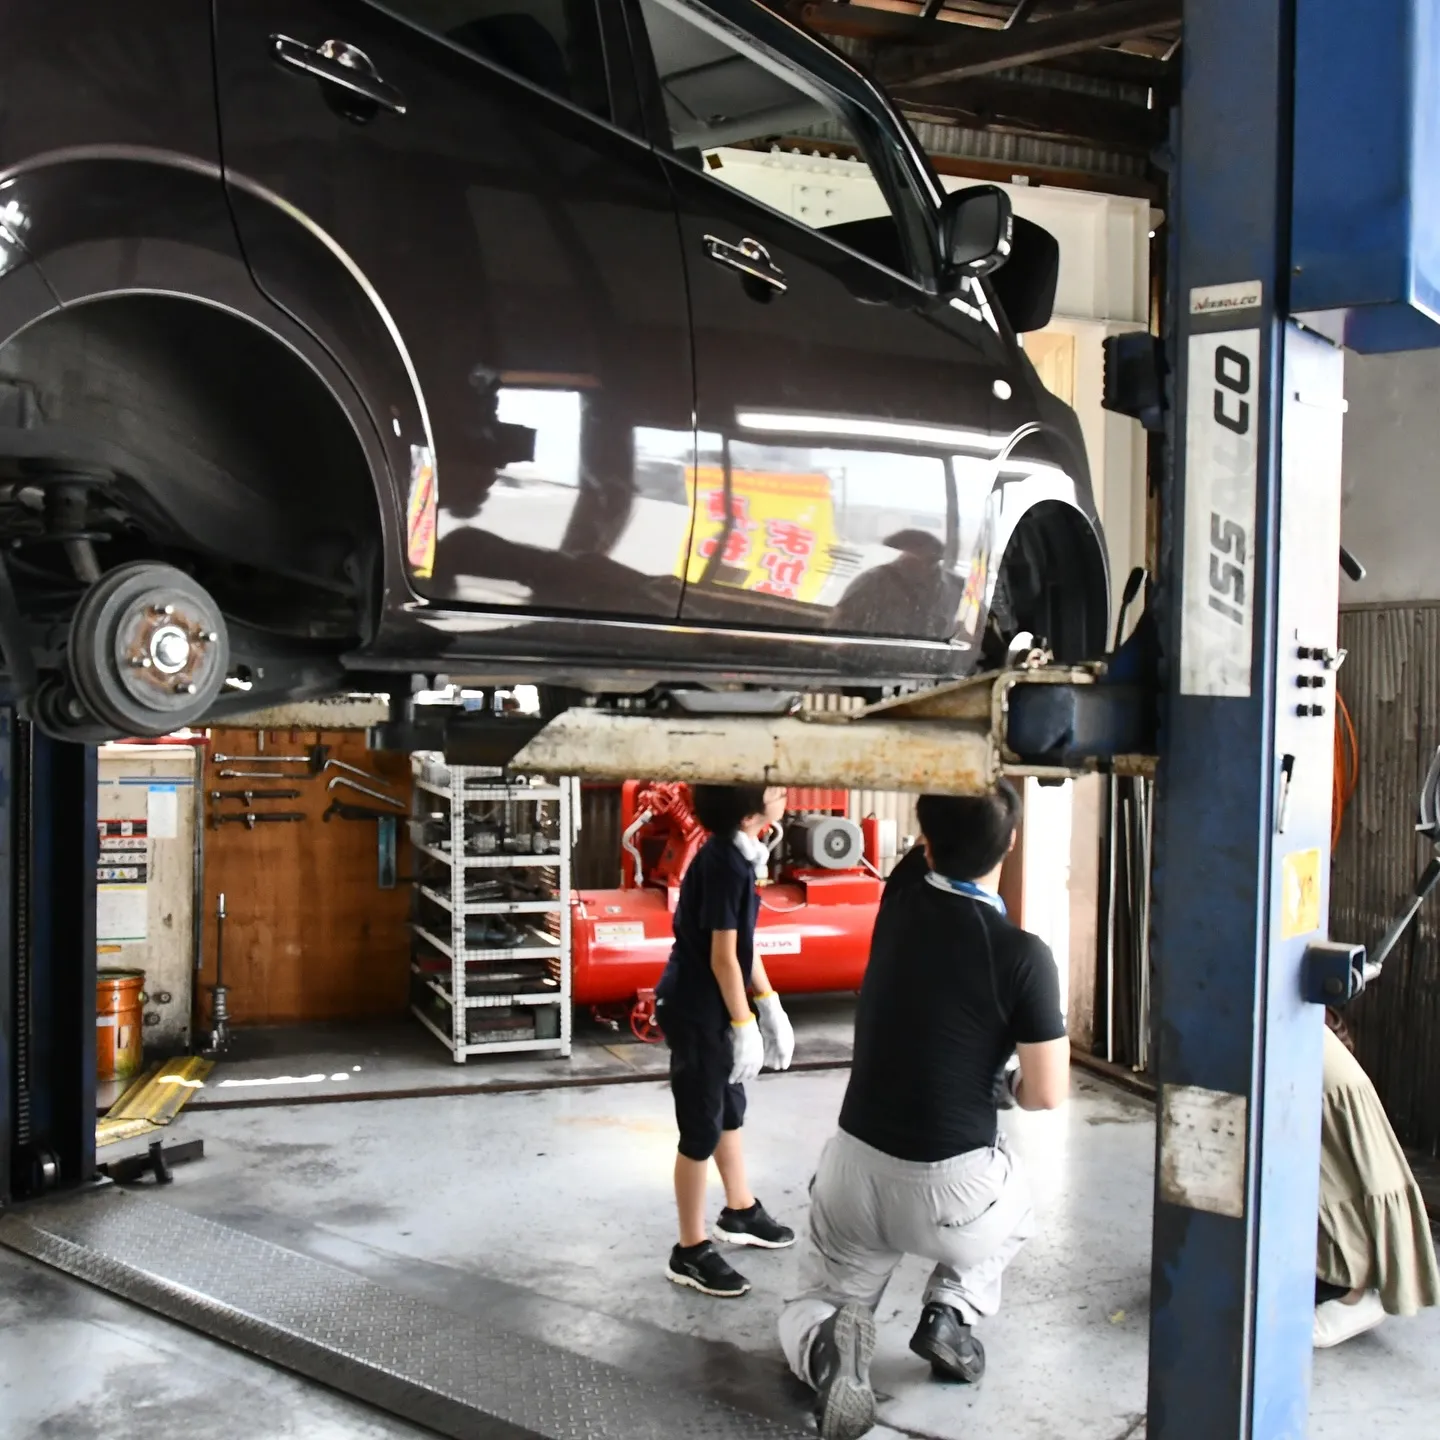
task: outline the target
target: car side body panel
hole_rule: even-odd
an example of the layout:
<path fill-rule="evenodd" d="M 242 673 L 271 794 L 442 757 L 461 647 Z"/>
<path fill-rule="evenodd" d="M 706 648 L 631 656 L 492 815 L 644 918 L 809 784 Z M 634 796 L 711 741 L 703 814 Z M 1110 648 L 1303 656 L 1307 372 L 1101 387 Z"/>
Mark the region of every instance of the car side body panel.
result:
<path fill-rule="evenodd" d="M 646 145 L 574 102 L 558 98 L 484 57 L 467 27 L 443 37 L 378 5 L 315 0 L 221 0 L 216 9 L 220 115 L 240 235 L 260 287 L 319 334 L 354 372 L 403 452 L 413 527 L 409 557 L 413 588 L 434 601 L 501 609 L 675 620 L 691 514 L 683 483 L 647 492 L 647 436 L 689 464 L 693 435 L 688 316 L 670 200 L 659 165 Z M 362 55 L 404 98 L 403 112 L 349 113 L 343 93 L 275 59 L 278 36 L 308 54 L 332 41 Z M 328 288 L 329 269 L 296 238 L 295 221 L 326 234 L 373 290 L 376 306 L 363 317 Z M 426 412 L 414 415 L 370 368 L 383 340 L 373 322 L 381 309 L 408 352 Z M 438 515 L 426 520 L 418 451 L 430 462 Z M 263 210 L 240 201 L 240 190 L 259 184 L 285 207 Z"/>
<path fill-rule="evenodd" d="M 269 135 L 258 167 L 220 143 L 211 8 L 185 0 L 140 0 L 129 6 L 13 0 L 0 13 L 0 360 L 15 337 L 121 298 L 157 296 L 227 317 L 300 362 L 321 384 L 362 452 L 381 543 L 360 641 L 345 658 L 351 668 L 637 685 L 675 679 L 866 685 L 946 679 L 972 669 L 978 656 L 938 635 L 855 635 L 816 626 L 809 617 L 779 626 L 693 607 L 679 623 L 687 560 L 683 547 L 660 568 L 676 587 L 655 586 L 615 603 L 594 580 L 504 592 L 487 561 L 445 569 L 417 562 L 415 496 L 428 466 L 445 505 L 445 458 L 423 352 L 437 337 L 390 306 L 397 262 L 426 265 L 423 225 L 373 267 L 333 220 L 351 202 L 335 194 L 335 215 L 286 193 L 283 135 Z M 615 290 L 608 311 L 581 317 L 590 331 L 603 331 L 606 315 L 628 326 L 611 356 L 571 358 L 499 337 L 497 370 L 521 387 L 581 390 L 608 363 L 620 396 L 620 431 L 664 431 L 682 469 L 695 462 L 688 314 L 674 314 L 677 277 L 683 277 L 678 217 L 654 200 L 643 198 L 653 210 L 647 244 L 673 226 L 674 253 L 635 251 L 637 274 L 665 294 L 658 352 L 646 355 L 646 331 L 631 323 L 625 285 Z M 1077 533 L 1103 593 L 1105 565 L 1074 415 L 1048 422 L 1025 397 L 1025 379 L 1007 331 L 999 368 L 1033 418 L 1020 424 L 982 501 L 971 495 L 975 535 L 962 628 L 973 636 L 985 625 L 1007 543 L 1035 505 L 1058 505 L 1083 521 Z M 294 566 L 283 545 L 211 502 L 228 481 L 220 472 L 169 476 L 156 497 L 199 548 L 229 545 L 243 559 Z M 624 534 L 638 489 L 635 451 L 622 449 L 631 509 L 615 509 L 601 484 L 593 506 L 594 552 Z M 840 56 L 821 50 L 827 83 L 851 87 L 857 103 L 886 107 Z M 635 176 L 644 172 L 643 142 L 601 121 L 575 116 L 575 134 L 604 129 L 602 149 L 630 146 Z M 295 2 L 257 6 L 269 15 L 376 12 L 378 7 Z M 463 432 L 464 374 L 447 377 L 446 425 Z M 383 225 L 399 194 L 363 197 L 365 225 Z M 566 542 L 547 538 L 527 561 L 571 563 Z M 771 15 L 756 21 L 776 45 L 797 33 Z M 616 246 L 601 259 L 602 273 L 623 255 L 624 224 L 610 216 Z M 244 17 L 252 6 L 220 0 L 222 77 L 226 15 Z M 303 80 L 279 76 L 301 106 L 314 101 Z M 252 16 L 243 27 L 248 41 L 271 27 Z M 658 415 L 635 403 L 639 394 L 662 396 Z M 270 63 L 248 56 L 240 67 L 253 77 Z M 756 13 L 741 0 L 724 0 L 725 13 Z M 293 499 L 299 512 L 317 501 L 302 490 Z M 451 338 L 447 356 L 469 359 Z M 499 232 L 477 225 L 469 240 Z M 465 503 L 452 518 L 463 531 Z"/>

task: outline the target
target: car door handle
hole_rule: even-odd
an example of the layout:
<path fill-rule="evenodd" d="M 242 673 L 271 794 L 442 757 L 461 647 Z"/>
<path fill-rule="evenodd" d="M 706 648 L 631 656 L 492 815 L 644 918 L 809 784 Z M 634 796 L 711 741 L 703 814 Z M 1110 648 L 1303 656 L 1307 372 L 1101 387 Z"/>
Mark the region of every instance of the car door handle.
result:
<path fill-rule="evenodd" d="M 752 279 L 776 293 L 785 293 L 789 286 L 783 271 L 775 265 L 765 247 L 751 238 L 744 238 L 736 245 L 712 235 L 706 234 L 703 239 L 707 253 L 711 259 Z"/>
<path fill-rule="evenodd" d="M 344 41 L 331 39 L 313 47 L 286 36 L 276 34 L 270 37 L 272 58 L 279 64 L 327 83 L 398 115 L 406 114 L 406 101 L 398 89 L 381 78 L 374 64 L 364 52 Z"/>

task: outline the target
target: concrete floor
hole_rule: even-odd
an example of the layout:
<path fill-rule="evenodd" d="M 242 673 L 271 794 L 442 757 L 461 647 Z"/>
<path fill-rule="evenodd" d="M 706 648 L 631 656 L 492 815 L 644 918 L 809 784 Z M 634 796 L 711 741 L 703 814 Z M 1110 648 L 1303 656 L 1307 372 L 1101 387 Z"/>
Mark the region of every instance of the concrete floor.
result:
<path fill-rule="evenodd" d="M 567 1059 L 544 1055 L 476 1056 L 459 1065 L 413 1017 L 373 1023 L 268 1027 L 235 1031 L 230 1049 L 189 1103 L 195 1109 L 298 1103 L 322 1103 L 400 1095 L 416 1097 L 512 1090 L 525 1085 L 619 1083 L 666 1074 L 669 1056 L 664 1044 L 638 1044 L 624 1024 L 616 1032 L 581 1012 L 576 1015 L 571 1056 Z M 798 1029 L 804 1036 L 803 1068 L 848 1064 L 853 1042 L 853 998 L 848 996 L 805 996 L 786 999 Z M 97 1095 L 97 1107 L 102 1114 L 118 1097 L 120 1086 L 106 1086 Z"/>
<path fill-rule="evenodd" d="M 668 1190 L 674 1137 L 667 1090 L 649 1081 L 625 1086 L 240 1110 L 186 1111 L 172 1137 L 204 1136 L 207 1158 L 180 1171 L 165 1199 L 465 1312 L 473 1312 L 634 1371 L 694 1384 L 761 1413 L 793 1418 L 804 1404 L 777 1354 L 773 1318 L 794 1272 L 795 1253 L 743 1257 L 756 1289 L 741 1303 L 715 1302 L 665 1284 L 660 1274 L 674 1224 Z M 936 1386 L 906 1350 L 926 1267 L 907 1261 L 883 1304 L 875 1380 L 884 1397 L 877 1440 L 900 1436 L 945 1440 L 1129 1440 L 1143 1435 L 1153 1117 L 1146 1102 L 1076 1073 L 1071 1106 L 1054 1116 L 1017 1116 L 1010 1127 L 1039 1192 L 1044 1226 L 1011 1271 L 1004 1312 L 984 1327 L 991 1371 L 975 1391 Z M 253 1438 L 403 1437 L 421 1433 L 0 1251 L 0 1435 L 89 1440 L 121 1431 L 194 1440 L 244 1433 Z M 1440 1402 L 1440 1312 L 1433 1311 L 1317 1356 L 1311 1437 L 1429 1437 Z M 754 1187 L 776 1213 L 800 1224 L 811 1168 L 839 1109 L 844 1072 L 765 1076 L 753 1087 L 748 1139 Z"/>

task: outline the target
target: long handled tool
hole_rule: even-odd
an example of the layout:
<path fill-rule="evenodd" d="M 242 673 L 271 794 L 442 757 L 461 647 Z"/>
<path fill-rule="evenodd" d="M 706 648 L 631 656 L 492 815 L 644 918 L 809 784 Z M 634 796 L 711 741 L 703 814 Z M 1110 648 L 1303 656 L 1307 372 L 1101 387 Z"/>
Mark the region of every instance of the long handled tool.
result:
<path fill-rule="evenodd" d="M 212 987 L 211 1030 L 207 1054 L 223 1053 L 228 1047 L 228 990 L 224 983 L 223 940 L 226 915 L 225 893 L 221 892 L 218 897 L 216 916 L 217 921 L 215 982 Z"/>

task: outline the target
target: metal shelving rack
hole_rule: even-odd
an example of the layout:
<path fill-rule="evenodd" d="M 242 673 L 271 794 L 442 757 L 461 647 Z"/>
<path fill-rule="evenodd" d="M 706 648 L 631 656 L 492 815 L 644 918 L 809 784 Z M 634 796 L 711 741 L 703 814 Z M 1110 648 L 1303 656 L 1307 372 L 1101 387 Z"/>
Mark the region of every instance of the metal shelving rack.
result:
<path fill-rule="evenodd" d="M 568 779 L 552 785 L 498 777 L 493 769 L 444 764 L 446 784 L 426 778 L 435 757 L 412 756 L 415 792 L 444 800 L 448 804 L 449 851 L 415 833 L 413 850 L 449 870 L 448 890 L 421 878 L 414 881 L 419 895 L 449 917 L 448 930 L 417 917 L 410 922 L 413 938 L 451 963 L 448 979 L 421 966 L 412 954 L 413 983 L 438 995 L 450 1017 L 449 1034 L 412 997 L 411 1013 L 448 1048 L 457 1064 L 473 1055 L 539 1052 L 570 1056 L 572 1036 L 570 895 L 573 788 Z M 467 806 L 497 803 L 512 806 L 553 803 L 559 812 L 555 849 L 540 853 L 467 854 L 466 846 Z M 555 871 L 553 898 L 467 901 L 467 879 L 477 872 L 503 872 L 542 868 Z M 540 1031 L 540 1016 L 552 1008 L 558 1012 L 551 1036 L 471 1043 L 469 1012 L 486 1009 L 531 1010 Z M 528 992 L 467 994 L 472 967 L 493 963 L 544 960 L 556 985 Z M 467 941 L 467 920 L 473 916 L 534 917 L 519 923 L 529 936 L 517 945 L 472 948 Z"/>

